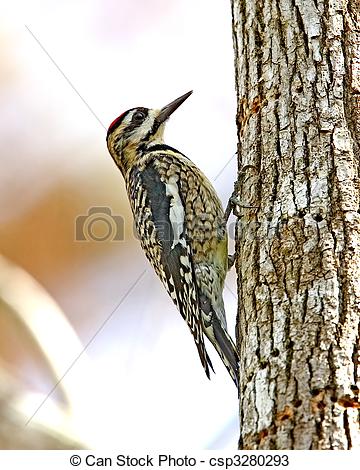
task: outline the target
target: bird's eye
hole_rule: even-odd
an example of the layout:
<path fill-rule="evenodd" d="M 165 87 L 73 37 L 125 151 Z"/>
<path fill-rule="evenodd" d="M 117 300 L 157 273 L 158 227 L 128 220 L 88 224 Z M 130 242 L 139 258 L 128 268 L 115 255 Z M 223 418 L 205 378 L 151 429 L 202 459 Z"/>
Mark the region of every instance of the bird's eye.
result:
<path fill-rule="evenodd" d="M 134 113 L 132 120 L 138 122 L 140 122 L 144 120 L 145 118 L 145 113 L 141 111 L 138 111 Z"/>

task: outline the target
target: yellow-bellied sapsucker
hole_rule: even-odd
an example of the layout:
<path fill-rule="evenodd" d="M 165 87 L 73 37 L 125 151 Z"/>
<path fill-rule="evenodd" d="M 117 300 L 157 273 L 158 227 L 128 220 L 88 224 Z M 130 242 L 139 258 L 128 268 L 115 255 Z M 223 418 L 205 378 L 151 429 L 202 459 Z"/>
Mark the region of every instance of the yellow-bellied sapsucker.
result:
<path fill-rule="evenodd" d="M 163 143 L 164 124 L 169 117 L 193 92 L 188 92 L 159 110 L 140 107 L 128 110 L 112 122 L 107 132 L 107 143 L 110 154 L 123 175 L 136 226 L 143 250 L 190 329 L 195 341 L 202 364 L 208 377 L 210 377 L 209 367 L 214 370 L 204 344 L 204 334 L 211 341 L 234 381 L 238 385 L 238 355 L 234 344 L 227 331 L 225 312 L 222 295 L 228 266 L 228 254 L 226 224 L 221 203 L 212 185 L 202 172 L 184 154 Z"/>

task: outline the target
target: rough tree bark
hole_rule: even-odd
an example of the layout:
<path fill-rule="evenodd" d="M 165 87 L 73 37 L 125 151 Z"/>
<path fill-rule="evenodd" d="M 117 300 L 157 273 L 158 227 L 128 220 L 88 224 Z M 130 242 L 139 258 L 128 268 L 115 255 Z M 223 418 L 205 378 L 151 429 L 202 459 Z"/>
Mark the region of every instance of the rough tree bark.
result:
<path fill-rule="evenodd" d="M 241 359 L 240 384 L 240 432 L 239 447 L 243 449 L 345 449 L 360 447 L 359 408 L 360 243 L 359 187 L 360 75 L 360 3 L 356 0 L 232 0 L 233 30 L 238 107 L 237 120 L 239 132 L 239 180 L 236 187 L 241 204 L 237 208 L 236 262 L 239 300 L 237 336 Z"/>

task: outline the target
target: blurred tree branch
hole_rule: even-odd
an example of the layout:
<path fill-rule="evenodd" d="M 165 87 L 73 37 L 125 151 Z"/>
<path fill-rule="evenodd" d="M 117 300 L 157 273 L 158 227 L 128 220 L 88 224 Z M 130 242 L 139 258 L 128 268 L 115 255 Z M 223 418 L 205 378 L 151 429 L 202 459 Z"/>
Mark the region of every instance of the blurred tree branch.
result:
<path fill-rule="evenodd" d="M 59 307 L 40 285 L 27 273 L 17 266 L 0 256 L 0 308 L 2 324 L 1 336 L 7 335 L 9 331 L 9 323 L 15 324 L 17 337 L 26 342 L 27 354 L 30 355 L 37 349 L 44 360 L 37 364 L 38 369 L 46 365 L 54 383 L 59 383 L 59 388 L 62 392 L 64 404 L 54 403 L 49 395 L 50 414 L 43 414 L 40 420 L 29 421 L 29 405 L 32 413 L 37 411 L 37 403 L 44 399 L 40 396 L 32 394 L 15 378 L 11 368 L 4 361 L 0 359 L 0 449 L 58 449 L 81 448 L 80 438 L 76 438 L 72 426 L 71 405 L 75 398 L 73 390 L 69 384 L 59 382 L 68 364 L 69 356 L 72 361 L 82 346 L 66 321 L 64 316 Z M 77 394 L 81 394 L 81 390 L 79 386 Z M 83 379 L 80 374 L 79 380 Z"/>

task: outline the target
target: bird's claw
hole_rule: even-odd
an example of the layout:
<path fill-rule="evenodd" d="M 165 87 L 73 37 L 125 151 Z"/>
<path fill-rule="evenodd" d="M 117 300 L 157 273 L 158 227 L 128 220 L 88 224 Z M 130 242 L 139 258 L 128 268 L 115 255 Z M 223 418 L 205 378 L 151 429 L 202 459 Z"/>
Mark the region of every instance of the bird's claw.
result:
<path fill-rule="evenodd" d="M 240 217 L 240 209 L 254 209 L 254 210 L 258 209 L 258 206 L 255 206 L 243 203 L 243 201 L 237 196 L 232 196 L 230 197 L 224 216 L 225 222 L 227 222 L 231 213 L 233 213 L 236 217 Z"/>

